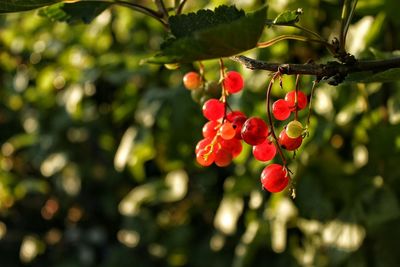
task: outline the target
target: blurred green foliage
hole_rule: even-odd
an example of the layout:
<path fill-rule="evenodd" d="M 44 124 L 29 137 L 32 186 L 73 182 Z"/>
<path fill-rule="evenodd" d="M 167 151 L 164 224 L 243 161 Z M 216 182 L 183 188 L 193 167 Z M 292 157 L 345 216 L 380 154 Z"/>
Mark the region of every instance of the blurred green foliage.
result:
<path fill-rule="evenodd" d="M 192 101 L 190 93 L 182 87 L 181 80 L 184 73 L 199 66 L 187 64 L 172 72 L 163 66 L 138 63 L 157 50 L 166 34 L 158 22 L 123 8 L 112 8 L 104 12 L 90 24 L 71 25 L 53 22 L 32 12 L 0 15 L 0 266 L 48 266 L 61 267 L 84 266 L 147 266 L 371 266 L 388 267 L 397 266 L 400 259 L 397 251 L 400 246 L 400 102 L 399 83 L 344 84 L 335 88 L 322 82 L 317 89 L 309 137 L 290 164 L 297 187 L 297 197 L 293 200 L 285 193 L 272 195 L 260 189 L 259 175 L 265 165 L 253 159 L 249 145 L 229 168 L 200 168 L 194 161 L 194 146 L 201 137 L 201 128 L 204 122 L 199 104 Z M 361 1 L 349 33 L 348 49 L 359 58 L 382 58 L 399 53 L 400 40 L 396 37 L 398 22 L 392 11 L 400 5 L 395 1 Z M 268 19 L 283 11 L 304 8 L 300 23 L 331 39 L 339 30 L 340 7 L 336 1 L 320 0 L 269 1 Z M 226 59 L 227 68 L 242 71 L 247 86 L 242 94 L 228 99 L 233 108 L 265 118 L 265 88 L 270 77 L 266 72 L 248 70 Z M 250 51 L 247 55 L 275 62 L 305 62 L 310 59 L 322 61 L 331 59 L 320 45 L 284 41 L 267 49 Z M 297 33 L 298 29 L 274 27 L 264 30 L 262 41 L 279 35 Z M 215 1 L 188 1 L 185 12 L 231 2 Z M 272 90 L 275 99 L 294 87 L 294 77 L 284 77 L 282 90 L 277 86 Z M 204 61 L 207 80 L 218 80 L 218 64 L 214 61 Z M 232 1 L 248 12 L 263 6 L 265 1 Z M 310 94 L 312 78 L 304 77 L 301 82 L 302 89 Z M 300 119 L 305 121 L 306 113 L 300 113 Z"/>

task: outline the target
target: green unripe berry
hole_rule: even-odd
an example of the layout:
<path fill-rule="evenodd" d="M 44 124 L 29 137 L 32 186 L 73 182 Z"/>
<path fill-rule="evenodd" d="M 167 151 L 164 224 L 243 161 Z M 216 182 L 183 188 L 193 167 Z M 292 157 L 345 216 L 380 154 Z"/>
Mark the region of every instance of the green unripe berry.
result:
<path fill-rule="evenodd" d="M 179 68 L 180 67 L 179 63 L 166 63 L 168 64 L 164 64 L 165 68 L 167 68 L 169 70 L 175 70 Z"/>
<path fill-rule="evenodd" d="M 304 128 L 303 130 L 303 126 L 300 121 L 294 120 L 290 122 L 289 122 L 287 126 L 286 127 L 286 133 L 288 137 L 293 138 L 297 138 L 302 135 Z"/>
<path fill-rule="evenodd" d="M 220 84 L 214 81 L 213 81 L 206 84 L 204 89 L 206 94 L 210 96 L 212 98 L 217 98 L 221 96 L 221 92 L 222 90 Z"/>
<path fill-rule="evenodd" d="M 197 103 L 201 103 L 201 99 L 204 95 L 204 91 L 203 88 L 198 88 L 200 89 L 192 90 L 191 91 L 191 97 L 193 101 Z"/>

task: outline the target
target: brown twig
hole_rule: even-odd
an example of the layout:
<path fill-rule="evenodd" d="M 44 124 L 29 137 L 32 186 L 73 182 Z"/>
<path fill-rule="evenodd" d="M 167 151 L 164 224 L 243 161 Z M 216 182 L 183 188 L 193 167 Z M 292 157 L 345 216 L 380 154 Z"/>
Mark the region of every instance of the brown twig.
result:
<path fill-rule="evenodd" d="M 283 74 L 294 75 L 298 74 L 305 75 L 313 75 L 317 77 L 317 80 L 326 80 L 333 78 L 330 82 L 330 84 L 336 85 L 342 81 L 348 74 L 352 73 L 368 71 L 375 72 L 380 72 L 394 68 L 400 68 L 400 57 L 382 60 L 358 61 L 352 64 L 345 64 L 334 61 L 323 64 L 317 64 L 313 63 L 307 64 L 289 64 L 271 63 L 250 58 L 243 56 L 232 56 L 231 59 L 242 64 L 246 67 L 253 70 L 265 70 L 275 72 L 278 70 Z"/>

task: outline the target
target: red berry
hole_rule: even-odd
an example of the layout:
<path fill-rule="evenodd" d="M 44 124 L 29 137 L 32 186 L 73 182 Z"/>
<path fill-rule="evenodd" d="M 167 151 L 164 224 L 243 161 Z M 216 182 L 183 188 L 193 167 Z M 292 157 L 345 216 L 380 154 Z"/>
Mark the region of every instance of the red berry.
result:
<path fill-rule="evenodd" d="M 241 132 L 243 125 L 247 119 L 246 117 L 238 116 L 233 120 L 232 125 L 235 130 L 236 134 L 235 133 L 235 138 L 240 139 L 238 140 L 242 139 Z"/>
<path fill-rule="evenodd" d="M 218 131 L 221 124 L 217 121 L 209 121 L 203 126 L 202 131 L 202 133 L 204 138 L 210 137 L 214 137 Z"/>
<path fill-rule="evenodd" d="M 196 146 L 195 151 L 196 155 L 201 149 L 203 149 L 212 142 L 213 138 L 209 137 L 210 138 L 205 138 L 199 141 Z"/>
<path fill-rule="evenodd" d="M 226 76 L 223 81 L 223 85 L 226 90 L 230 93 L 233 94 L 238 92 L 241 91 L 244 85 L 244 82 L 242 77 L 241 74 L 235 71 L 231 71 L 227 73 Z"/>
<path fill-rule="evenodd" d="M 279 135 L 279 139 L 278 141 L 282 148 L 287 149 L 285 150 L 291 151 L 295 150 L 301 146 L 302 142 L 302 136 L 300 136 L 296 138 L 290 138 L 287 134 L 285 129 L 283 129 Z"/>
<path fill-rule="evenodd" d="M 221 140 L 220 144 L 222 148 L 223 148 L 231 153 L 233 158 L 237 157 L 241 152 L 242 150 L 242 145 L 241 141 L 235 138 L 228 140 Z"/>
<path fill-rule="evenodd" d="M 196 154 L 196 159 L 199 164 L 203 166 L 210 166 L 214 161 L 216 156 L 214 152 L 209 150 L 212 149 L 208 147 L 204 149 L 200 149 Z"/>
<path fill-rule="evenodd" d="M 226 122 L 223 123 L 220 129 L 220 135 L 223 139 L 228 140 L 229 140 L 235 137 L 236 132 L 232 125 L 232 123 L 226 121 Z"/>
<path fill-rule="evenodd" d="M 232 161 L 232 154 L 229 152 L 231 151 L 225 150 L 223 147 L 216 152 L 214 161 L 217 166 L 222 167 L 228 166 Z"/>
<path fill-rule="evenodd" d="M 268 127 L 265 122 L 260 118 L 256 117 L 252 117 L 248 119 L 247 119 L 243 125 L 242 127 L 241 134 L 242 137 L 245 142 L 251 145 L 256 145 L 260 144 L 264 142 L 268 135 Z"/>
<path fill-rule="evenodd" d="M 274 144 L 274 143 L 267 139 L 261 144 L 254 146 L 253 147 L 253 154 L 256 159 L 260 161 L 267 161 L 271 160 L 275 157 L 276 153 L 276 148 Z"/>
<path fill-rule="evenodd" d="M 195 90 L 201 87 L 202 83 L 202 79 L 200 75 L 196 72 L 189 72 L 185 74 L 183 78 L 183 82 L 186 89 L 191 90 Z"/>
<path fill-rule="evenodd" d="M 285 120 L 290 116 L 291 112 L 290 107 L 288 102 L 282 99 L 278 99 L 280 100 L 275 101 L 272 106 L 272 112 L 274 116 L 277 120 Z"/>
<path fill-rule="evenodd" d="M 261 182 L 264 188 L 270 192 L 275 193 L 280 192 L 285 189 L 288 184 L 289 180 L 289 176 L 287 170 L 284 169 L 284 167 L 278 164 L 272 164 L 266 167 L 265 167 L 261 174 Z"/>
<path fill-rule="evenodd" d="M 297 104 L 298 110 L 302 110 L 303 109 L 307 106 L 307 101 L 308 103 L 307 97 L 302 91 L 298 91 L 297 96 Z M 289 104 L 289 106 L 291 110 L 295 110 L 295 101 L 296 91 L 294 90 L 292 91 L 287 93 L 285 97 L 285 99 Z"/>
<path fill-rule="evenodd" d="M 235 110 L 236 111 L 232 111 L 228 113 L 227 112 L 226 118 L 229 122 L 233 122 L 237 117 L 245 117 L 246 119 L 246 115 L 243 112 Z"/>
<path fill-rule="evenodd" d="M 217 120 L 223 117 L 225 113 L 225 104 L 216 99 L 209 99 L 204 103 L 202 108 L 204 117 L 211 121 L 212 120 Z"/>

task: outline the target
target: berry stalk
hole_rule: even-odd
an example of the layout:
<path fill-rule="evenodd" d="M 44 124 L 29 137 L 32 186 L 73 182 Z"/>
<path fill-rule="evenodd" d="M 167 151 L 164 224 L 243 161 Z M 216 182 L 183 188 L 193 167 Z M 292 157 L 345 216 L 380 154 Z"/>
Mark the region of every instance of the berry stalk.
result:
<path fill-rule="evenodd" d="M 271 112 L 271 106 L 270 102 L 271 98 L 270 94 L 271 94 L 272 87 L 276 78 L 280 77 L 280 73 L 279 71 L 274 74 L 269 83 L 267 90 L 267 94 L 266 98 L 267 104 L 267 114 L 269 122 L 270 132 L 274 140 L 280 156 L 282 160 L 284 168 L 285 167 L 286 167 L 287 162 L 279 144 L 278 139 L 275 133 L 273 123 Z"/>

